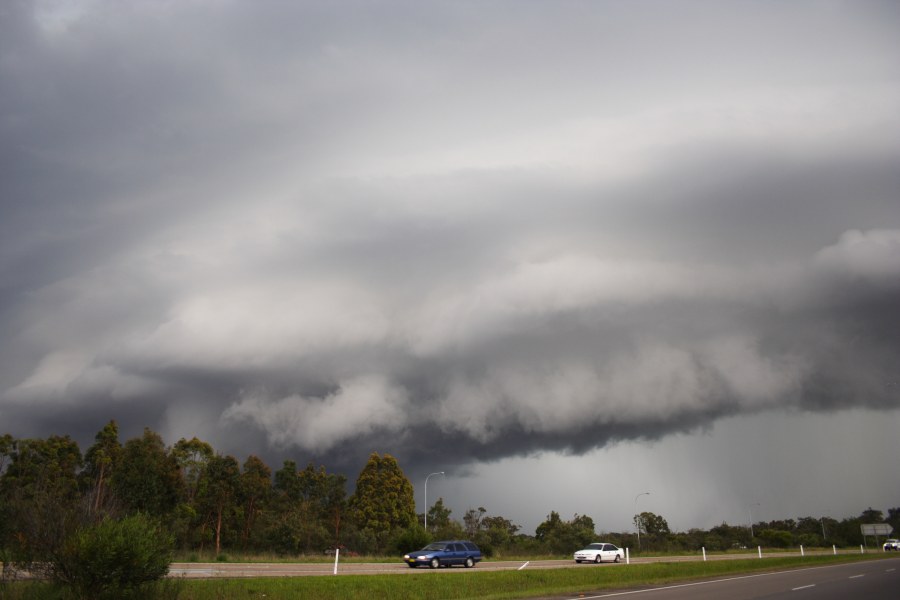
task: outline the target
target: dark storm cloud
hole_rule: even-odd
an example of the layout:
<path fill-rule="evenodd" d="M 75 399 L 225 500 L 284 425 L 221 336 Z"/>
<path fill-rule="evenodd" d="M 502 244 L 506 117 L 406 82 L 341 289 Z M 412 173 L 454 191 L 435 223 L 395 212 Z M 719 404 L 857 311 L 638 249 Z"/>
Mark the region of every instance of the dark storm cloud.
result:
<path fill-rule="evenodd" d="M 414 468 L 432 461 L 427 445 L 458 447 L 460 465 L 549 450 L 580 453 L 621 440 L 651 440 L 704 427 L 724 416 L 797 409 L 900 408 L 893 375 L 900 356 L 900 226 L 896 9 L 890 4 L 758 6 L 688 3 L 652 18 L 624 3 L 566 5 L 380 4 L 299 3 L 291 5 L 12 2 L 0 14 L 0 81 L 3 235 L 0 244 L 0 421 L 17 436 L 67 432 L 87 441 L 111 417 L 130 435 L 149 425 L 172 440 L 196 435 L 233 454 L 299 455 L 354 469 L 373 448 L 393 452 Z"/>

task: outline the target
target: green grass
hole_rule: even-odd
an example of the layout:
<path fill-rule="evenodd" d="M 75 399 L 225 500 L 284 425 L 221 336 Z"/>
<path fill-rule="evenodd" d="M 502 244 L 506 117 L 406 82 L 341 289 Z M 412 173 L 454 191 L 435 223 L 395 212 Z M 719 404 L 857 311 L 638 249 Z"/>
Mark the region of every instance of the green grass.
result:
<path fill-rule="evenodd" d="M 166 597 L 181 600 L 228 600 L 298 598 L 313 598 L 317 600 L 375 600 L 379 599 L 440 600 L 468 599 L 495 600 L 597 592 L 702 579 L 746 573 L 755 573 L 884 558 L 881 554 L 859 554 L 776 558 L 697 562 L 671 562 L 578 568 L 526 569 L 519 571 L 487 571 L 455 569 L 451 572 L 432 572 L 367 575 L 321 576 L 237 579 L 182 579 L 169 581 Z M 0 600 L 15 599 L 49 600 L 66 597 L 46 584 L 21 582 L 0 586 Z"/>
<path fill-rule="evenodd" d="M 775 570 L 883 558 L 875 555 L 844 556 L 799 557 L 680 563 L 658 563 L 612 567 L 540 569 L 516 571 L 482 572 L 460 570 L 444 574 L 412 574 L 325 576 L 212 580 L 187 580 L 179 596 L 179 600 L 220 600 L 262 598 L 314 598 L 318 600 L 369 600 L 385 598 L 401 600 L 443 600 L 466 599 L 497 600 L 563 594 L 574 594 L 661 584 L 745 573 L 766 572 Z"/>

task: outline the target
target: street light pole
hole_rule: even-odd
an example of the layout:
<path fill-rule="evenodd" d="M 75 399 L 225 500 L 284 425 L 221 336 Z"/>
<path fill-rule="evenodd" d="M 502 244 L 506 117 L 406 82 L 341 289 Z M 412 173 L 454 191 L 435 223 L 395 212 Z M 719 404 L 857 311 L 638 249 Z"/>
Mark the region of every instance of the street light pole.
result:
<path fill-rule="evenodd" d="M 427 533 L 427 514 L 428 510 L 427 501 L 427 486 L 428 480 L 431 476 L 436 475 L 444 475 L 444 472 L 436 472 L 429 474 L 426 478 L 425 483 L 424 494 L 425 498 L 424 499 L 425 503 L 424 518 L 424 527 Z"/>
<path fill-rule="evenodd" d="M 750 524 L 751 542 L 755 534 L 754 533 L 753 529 L 752 508 L 754 506 L 759 506 L 760 504 L 761 503 L 757 502 L 752 504 L 751 505 L 748 509 L 748 513 L 750 521 L 749 526 Z"/>
<path fill-rule="evenodd" d="M 650 493 L 649 491 L 647 492 L 641 493 L 637 495 L 634 500 L 634 508 L 637 521 L 636 524 L 638 545 L 640 550 L 641 545 L 640 538 L 640 529 L 642 520 L 637 512 L 637 501 L 639 497 L 645 495 L 649 495 Z"/>

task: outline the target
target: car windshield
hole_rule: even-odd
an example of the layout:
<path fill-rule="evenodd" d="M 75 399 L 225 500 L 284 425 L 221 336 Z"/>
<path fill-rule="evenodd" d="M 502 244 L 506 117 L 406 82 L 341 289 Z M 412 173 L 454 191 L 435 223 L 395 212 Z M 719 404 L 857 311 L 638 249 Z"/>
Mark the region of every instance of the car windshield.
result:
<path fill-rule="evenodd" d="M 601 543 L 594 543 L 588 545 L 587 549 L 594 549 L 599 550 L 603 549 L 603 544 Z"/>
<path fill-rule="evenodd" d="M 437 543 L 433 543 L 428 545 L 422 550 L 426 550 L 437 551 L 443 550 L 447 549 L 445 544 Z"/>

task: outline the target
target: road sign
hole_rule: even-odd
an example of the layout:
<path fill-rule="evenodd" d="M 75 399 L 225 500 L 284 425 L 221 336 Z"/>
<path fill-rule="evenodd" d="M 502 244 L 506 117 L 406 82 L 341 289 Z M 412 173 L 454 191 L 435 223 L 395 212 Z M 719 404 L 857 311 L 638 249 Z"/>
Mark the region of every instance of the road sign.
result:
<path fill-rule="evenodd" d="M 861 524 L 861 533 L 865 536 L 886 536 L 891 534 L 893 530 L 892 526 L 887 523 L 879 523 L 875 524 Z"/>

